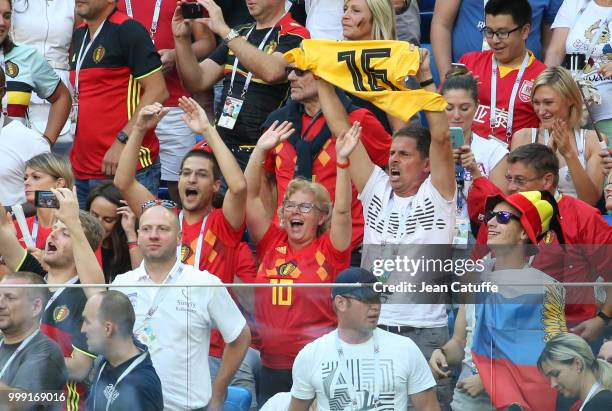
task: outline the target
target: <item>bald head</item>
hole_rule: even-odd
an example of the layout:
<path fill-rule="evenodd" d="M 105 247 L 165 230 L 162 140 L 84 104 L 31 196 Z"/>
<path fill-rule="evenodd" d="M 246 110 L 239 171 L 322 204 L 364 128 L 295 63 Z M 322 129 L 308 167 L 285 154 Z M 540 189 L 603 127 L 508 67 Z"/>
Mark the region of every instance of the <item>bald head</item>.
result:
<path fill-rule="evenodd" d="M 176 258 L 176 250 L 179 245 L 181 240 L 181 236 L 178 219 L 176 215 L 173 211 L 162 206 L 157 205 L 149 208 L 144 211 L 140 218 L 140 223 L 138 233 L 138 241 L 139 247 L 143 254 L 145 262 L 149 264 L 162 263 L 168 263 L 172 261 Z"/>

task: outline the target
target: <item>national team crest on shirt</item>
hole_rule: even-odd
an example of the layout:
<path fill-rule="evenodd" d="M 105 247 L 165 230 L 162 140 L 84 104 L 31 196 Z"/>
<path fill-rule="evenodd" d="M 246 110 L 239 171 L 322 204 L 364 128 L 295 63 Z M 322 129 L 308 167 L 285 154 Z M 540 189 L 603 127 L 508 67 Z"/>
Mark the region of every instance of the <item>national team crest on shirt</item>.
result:
<path fill-rule="evenodd" d="M 14 78 L 19 74 L 19 66 L 11 61 L 10 61 L 6 63 L 6 73 L 9 77 Z"/>
<path fill-rule="evenodd" d="M 186 263 L 188 260 L 193 254 L 193 252 L 188 244 L 182 244 L 181 247 L 181 252 L 180 254 L 181 262 Z"/>
<path fill-rule="evenodd" d="M 530 102 L 531 98 L 531 94 L 533 86 L 533 81 L 529 80 L 524 80 L 520 89 L 519 93 L 519 97 L 523 102 L 528 103 Z"/>
<path fill-rule="evenodd" d="M 63 321 L 64 320 L 69 316 L 70 312 L 70 311 L 66 305 L 63 305 L 56 307 L 53 312 L 53 317 L 54 321 L 58 323 Z"/>
<path fill-rule="evenodd" d="M 93 60 L 96 64 L 100 62 L 103 58 L 105 54 L 105 48 L 101 45 L 99 45 L 94 51 L 92 57 L 93 55 Z"/>
<path fill-rule="evenodd" d="M 296 264 L 291 261 L 277 267 L 278 275 L 283 276 L 290 276 L 297 268 Z"/>

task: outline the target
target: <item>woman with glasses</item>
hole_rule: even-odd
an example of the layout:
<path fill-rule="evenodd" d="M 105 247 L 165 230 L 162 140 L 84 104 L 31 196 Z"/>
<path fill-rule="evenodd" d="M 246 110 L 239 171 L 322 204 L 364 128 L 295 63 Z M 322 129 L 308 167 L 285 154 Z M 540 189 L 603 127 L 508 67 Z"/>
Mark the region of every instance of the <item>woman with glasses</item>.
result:
<path fill-rule="evenodd" d="M 572 69 L 577 78 L 587 80 L 593 83 L 601 95 L 601 103 L 592 106 L 595 123 L 600 131 L 608 135 L 612 135 L 612 101 L 609 97 L 612 92 L 612 44 L 611 40 L 612 20 L 612 0 L 564 0 L 552 25 L 553 33 L 546 55 L 545 64 L 549 66 L 556 66 L 562 64 L 568 69 Z"/>
<path fill-rule="evenodd" d="M 104 229 L 104 235 L 101 247 L 101 260 L 106 282 L 111 283 L 116 276 L 136 268 L 142 262 L 142 254 L 137 246 L 136 219 L 135 215 L 123 200 L 117 188 L 111 182 L 100 185 L 91 190 L 86 201 L 86 209 L 90 214 L 98 219 Z"/>
<path fill-rule="evenodd" d="M 261 359 L 262 363 L 260 395 L 257 402 L 262 404 L 276 393 L 290 391 L 292 384 L 291 368 L 296 355 L 305 345 L 331 330 L 336 322 L 329 298 L 329 289 L 291 287 L 294 283 L 332 283 L 339 272 L 349 265 L 352 226 L 351 211 L 351 188 L 348 170 L 348 154 L 337 151 L 335 201 L 333 208 L 328 191 L 320 184 L 302 179 L 294 179 L 289 183 L 278 211 L 280 226 L 273 224 L 273 215 L 265 211 L 263 195 L 260 191 L 263 174 L 263 164 L 269 152 L 294 133 L 290 122 L 274 122 L 260 138 L 251 156 L 245 173 L 248 188 L 246 218 L 250 235 L 256 246 L 260 264 L 255 283 L 279 285 L 277 287 L 255 288 L 255 319 L 261 339 Z M 360 128 L 357 122 L 347 133 L 360 134 Z"/>
<path fill-rule="evenodd" d="M 561 333 L 549 340 L 546 344 L 538 360 L 538 369 L 544 376 L 550 379 L 550 385 L 565 397 L 578 398 L 582 405 L 571 408 L 583 411 L 609 411 L 612 404 L 612 365 L 601 359 L 595 358 L 588 343 L 582 338 L 574 334 L 568 333 Z"/>
<path fill-rule="evenodd" d="M 547 68 L 536 79 L 531 92 L 531 99 L 534 110 L 540 122 L 540 127 L 523 129 L 514 134 L 512 141 L 512 150 L 529 143 L 540 143 L 551 147 L 555 152 L 560 164 L 558 190 L 562 193 L 576 197 L 594 206 L 600 198 L 604 179 L 602 163 L 599 153 L 601 151 L 596 133 L 580 127 L 583 111 L 583 101 L 578 86 L 566 69 L 557 66 Z"/>
<path fill-rule="evenodd" d="M 25 179 L 25 193 L 27 202 L 34 204 L 35 200 L 36 191 L 45 191 L 51 188 L 65 188 L 72 189 L 74 180 L 70 164 L 66 158 L 52 153 L 43 153 L 32 158 L 26 162 Z M 56 217 L 56 208 L 37 207 L 36 203 L 36 215 L 26 219 L 29 235 L 32 239 L 33 243 L 37 249 L 44 249 L 47 238 L 51 232 Z M 29 246 L 24 239 L 24 233 L 20 230 L 19 226 L 16 222 L 17 236 L 23 246 Z"/>

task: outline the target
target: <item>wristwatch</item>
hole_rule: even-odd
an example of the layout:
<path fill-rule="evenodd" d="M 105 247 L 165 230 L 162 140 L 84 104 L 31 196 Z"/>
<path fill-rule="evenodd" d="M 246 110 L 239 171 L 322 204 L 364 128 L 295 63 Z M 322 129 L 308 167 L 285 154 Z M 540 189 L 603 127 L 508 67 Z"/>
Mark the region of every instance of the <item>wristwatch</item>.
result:
<path fill-rule="evenodd" d="M 232 28 L 228 33 L 223 40 L 224 45 L 228 45 L 229 42 L 236 38 L 240 36 L 240 33 Z"/>
<path fill-rule="evenodd" d="M 604 320 L 605 325 L 607 325 L 609 324 L 612 317 L 609 316 L 602 311 L 598 311 L 596 315 L 600 318 Z"/>
<path fill-rule="evenodd" d="M 117 135 L 116 138 L 120 143 L 125 144 L 126 144 L 128 140 L 128 136 L 124 131 L 120 131 Z"/>

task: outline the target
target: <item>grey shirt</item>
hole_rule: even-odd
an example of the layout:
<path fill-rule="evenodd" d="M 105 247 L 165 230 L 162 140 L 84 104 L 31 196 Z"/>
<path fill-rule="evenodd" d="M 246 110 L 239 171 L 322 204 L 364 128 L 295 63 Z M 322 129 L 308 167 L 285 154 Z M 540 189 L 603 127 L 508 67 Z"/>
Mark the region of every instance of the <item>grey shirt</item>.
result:
<path fill-rule="evenodd" d="M 67 371 L 63 355 L 58 345 L 40 331 L 15 357 L 4 373 L 0 381 L 10 387 L 16 389 L 34 393 L 53 390 L 58 392 L 62 391 L 67 378 Z M 21 344 L 3 344 L 0 348 L 0 371 Z M 38 405 L 28 408 L 28 410 L 50 410 L 59 409 L 59 402 L 54 405 Z"/>

